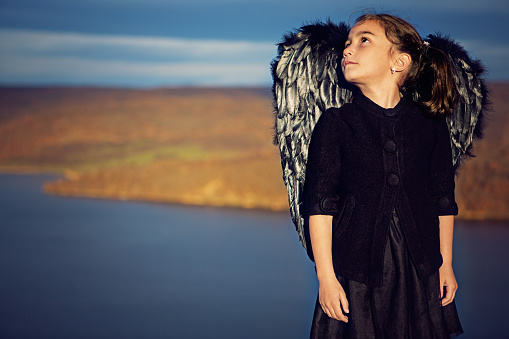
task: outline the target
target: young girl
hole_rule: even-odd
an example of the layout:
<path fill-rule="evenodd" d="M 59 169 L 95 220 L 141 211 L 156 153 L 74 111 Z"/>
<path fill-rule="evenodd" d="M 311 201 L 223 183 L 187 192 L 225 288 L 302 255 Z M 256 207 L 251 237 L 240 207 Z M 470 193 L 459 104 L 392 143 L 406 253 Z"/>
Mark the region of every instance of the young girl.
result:
<path fill-rule="evenodd" d="M 457 209 L 454 196 L 454 177 L 449 133 L 444 116 L 454 108 L 457 96 L 448 59 L 443 53 L 423 43 L 417 31 L 405 20 L 386 14 L 362 15 L 350 30 L 341 61 L 341 69 L 346 80 L 358 89 L 351 101 L 338 109 L 330 108 L 321 116 L 314 129 L 309 149 L 305 186 L 305 209 L 309 219 L 309 232 L 319 285 L 319 292 L 311 332 L 311 338 L 423 338 L 448 338 L 463 333 L 453 302 L 457 287 L 452 265 L 453 224 Z M 431 72 L 430 94 L 417 105 L 405 91 L 423 83 L 422 76 Z"/>

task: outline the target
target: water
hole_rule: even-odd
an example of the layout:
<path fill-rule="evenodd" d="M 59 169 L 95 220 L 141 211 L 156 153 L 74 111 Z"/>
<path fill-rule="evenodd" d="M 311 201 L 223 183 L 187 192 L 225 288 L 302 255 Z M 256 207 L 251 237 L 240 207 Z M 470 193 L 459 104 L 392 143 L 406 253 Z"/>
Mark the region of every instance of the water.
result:
<path fill-rule="evenodd" d="M 0 338 L 15 338 L 307 338 L 315 300 L 317 286 L 313 268 L 300 245 L 287 213 L 276 213 L 83 199 L 62 198 L 44 195 L 40 189 L 42 182 L 52 178 L 45 176 L 0 175 Z M 507 261 L 509 257 L 509 226 L 501 223 L 483 224 L 459 222 L 455 234 L 455 268 L 460 287 L 456 300 L 466 334 L 462 338 L 507 338 L 508 296 L 509 275 Z"/>

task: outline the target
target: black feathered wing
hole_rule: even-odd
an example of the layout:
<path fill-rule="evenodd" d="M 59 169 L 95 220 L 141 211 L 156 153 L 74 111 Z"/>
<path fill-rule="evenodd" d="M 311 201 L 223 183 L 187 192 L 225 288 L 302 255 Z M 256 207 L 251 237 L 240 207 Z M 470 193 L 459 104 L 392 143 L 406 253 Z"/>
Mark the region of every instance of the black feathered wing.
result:
<path fill-rule="evenodd" d="M 305 26 L 295 32 L 284 37 L 284 41 L 279 44 L 278 55 L 272 62 L 273 90 L 276 119 L 275 124 L 275 144 L 279 145 L 284 180 L 288 193 L 291 216 L 302 244 L 309 251 L 309 240 L 306 236 L 305 223 L 302 207 L 308 149 L 313 129 L 321 114 L 330 107 L 339 107 L 350 100 L 352 93 L 351 87 L 345 81 L 339 67 L 344 44 L 348 35 L 348 28 L 343 22 L 338 25 L 329 22 Z M 474 139 L 482 137 L 485 115 L 489 107 L 488 92 L 482 77 L 484 69 L 479 61 L 471 59 L 463 48 L 449 38 L 439 35 L 429 35 L 426 40 L 432 47 L 440 49 L 448 55 L 451 61 L 456 85 L 460 98 L 457 107 L 447 118 L 451 141 L 453 164 L 457 169 L 462 159 L 469 156 L 473 156 L 471 150 Z M 419 93 L 415 93 L 414 98 L 422 97 Z"/>
<path fill-rule="evenodd" d="M 447 119 L 451 140 L 451 144 L 453 159 L 453 165 L 457 169 L 464 158 L 473 156 L 472 151 L 473 139 L 482 138 L 482 135 L 486 113 L 490 106 L 487 89 L 483 77 L 484 69 L 479 60 L 472 60 L 461 46 L 448 37 L 436 34 L 428 36 L 425 41 L 431 46 L 441 50 L 448 55 L 452 64 L 455 83 L 460 97 L 457 105 L 451 114 L 447 115 Z"/>
<path fill-rule="evenodd" d="M 308 148 L 314 126 L 323 112 L 330 107 L 338 107 L 350 100 L 352 93 L 342 75 L 340 68 L 343 48 L 348 35 L 348 27 L 342 23 L 338 25 L 329 22 L 305 26 L 295 32 L 284 37 L 284 41 L 279 44 L 278 55 L 272 63 L 273 89 L 276 120 L 275 125 L 275 144 L 279 145 L 284 180 L 288 193 L 291 216 L 299 236 L 299 240 L 305 248 L 309 250 L 302 207 Z"/>

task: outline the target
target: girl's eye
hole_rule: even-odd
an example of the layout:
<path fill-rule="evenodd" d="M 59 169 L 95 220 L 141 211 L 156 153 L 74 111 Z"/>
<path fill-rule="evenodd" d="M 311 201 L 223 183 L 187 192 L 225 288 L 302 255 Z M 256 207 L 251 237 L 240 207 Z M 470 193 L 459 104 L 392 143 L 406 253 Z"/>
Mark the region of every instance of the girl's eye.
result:
<path fill-rule="evenodd" d="M 350 42 L 346 42 L 345 44 L 345 48 L 347 48 L 350 44 Z"/>
<path fill-rule="evenodd" d="M 361 40 L 362 43 L 367 42 L 369 42 L 369 39 L 365 37 L 362 37 Z"/>

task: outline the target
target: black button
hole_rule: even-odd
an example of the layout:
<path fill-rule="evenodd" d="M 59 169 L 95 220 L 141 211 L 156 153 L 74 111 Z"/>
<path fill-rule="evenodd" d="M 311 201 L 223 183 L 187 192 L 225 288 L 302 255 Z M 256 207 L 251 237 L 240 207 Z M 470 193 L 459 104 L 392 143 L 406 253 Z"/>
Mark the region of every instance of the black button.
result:
<path fill-rule="evenodd" d="M 384 115 L 388 117 L 392 117 L 392 116 L 396 115 L 396 110 L 392 109 L 387 109 L 384 111 Z"/>
<path fill-rule="evenodd" d="M 386 181 L 388 185 L 393 187 L 399 185 L 399 181 L 400 183 L 399 177 L 395 174 L 389 174 L 386 179 Z"/>
<path fill-rule="evenodd" d="M 324 197 L 320 202 L 320 206 L 322 211 L 326 213 L 337 213 L 339 205 L 339 198 L 337 197 Z"/>
<path fill-rule="evenodd" d="M 438 199 L 437 204 L 439 208 L 443 209 L 449 207 L 450 203 L 450 199 L 447 197 L 442 197 Z"/>
<path fill-rule="evenodd" d="M 391 140 L 387 140 L 384 144 L 383 147 L 386 152 L 391 153 L 395 151 L 396 150 L 396 146 L 395 142 Z"/>

